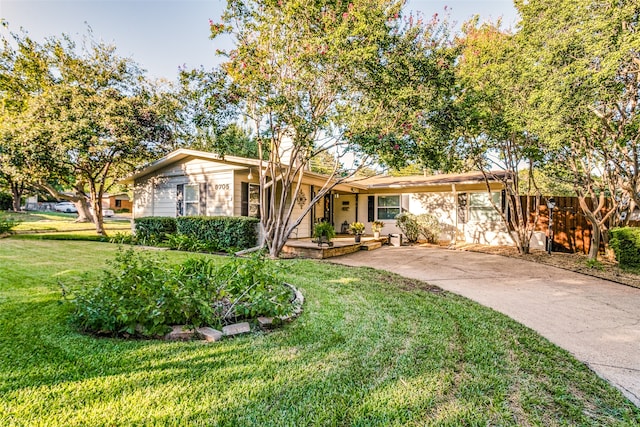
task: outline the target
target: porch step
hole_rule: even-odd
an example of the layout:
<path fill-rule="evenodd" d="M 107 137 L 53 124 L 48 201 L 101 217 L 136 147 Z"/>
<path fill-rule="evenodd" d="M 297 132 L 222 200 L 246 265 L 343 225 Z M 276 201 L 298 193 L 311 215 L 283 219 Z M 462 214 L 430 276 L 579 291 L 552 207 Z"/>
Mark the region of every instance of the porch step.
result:
<path fill-rule="evenodd" d="M 382 246 L 382 242 L 378 240 L 369 240 L 371 241 L 367 241 L 363 242 L 360 248 L 361 250 L 365 250 L 370 251 L 380 248 Z"/>

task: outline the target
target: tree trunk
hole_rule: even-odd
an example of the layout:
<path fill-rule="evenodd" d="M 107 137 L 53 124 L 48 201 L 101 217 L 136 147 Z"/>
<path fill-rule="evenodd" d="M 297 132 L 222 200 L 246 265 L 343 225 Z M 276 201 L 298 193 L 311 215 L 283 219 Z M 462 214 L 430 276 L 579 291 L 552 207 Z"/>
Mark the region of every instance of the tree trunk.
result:
<path fill-rule="evenodd" d="M 24 189 L 24 184 L 11 181 L 11 185 L 12 197 L 12 201 L 13 211 L 17 212 L 21 210 L 21 199 Z"/>

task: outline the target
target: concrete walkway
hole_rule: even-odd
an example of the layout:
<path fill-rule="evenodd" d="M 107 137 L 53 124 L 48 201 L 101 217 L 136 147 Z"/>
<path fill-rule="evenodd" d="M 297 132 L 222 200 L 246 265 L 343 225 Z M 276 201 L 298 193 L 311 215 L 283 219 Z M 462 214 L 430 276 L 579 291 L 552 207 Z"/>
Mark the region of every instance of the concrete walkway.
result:
<path fill-rule="evenodd" d="M 354 266 L 367 266 L 390 271 L 412 278 L 422 280 L 471 299 L 505 314 L 536 331 L 557 345 L 567 350 L 624 393 L 632 401 L 640 407 L 640 289 L 630 287 L 556 268 L 501 256 L 426 247 L 384 247 L 372 252 L 359 252 L 331 259 L 331 262 Z"/>

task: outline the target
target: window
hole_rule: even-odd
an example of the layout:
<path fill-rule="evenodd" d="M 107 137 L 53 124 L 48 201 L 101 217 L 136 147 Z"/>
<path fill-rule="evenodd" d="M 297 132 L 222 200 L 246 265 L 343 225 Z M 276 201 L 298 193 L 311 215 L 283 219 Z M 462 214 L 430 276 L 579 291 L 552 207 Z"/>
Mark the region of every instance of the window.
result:
<path fill-rule="evenodd" d="M 117 208 L 121 208 L 122 206 L 122 200 L 116 199 L 115 202 L 115 207 Z"/>
<path fill-rule="evenodd" d="M 242 186 L 241 215 L 259 218 L 260 216 L 260 194 L 259 192 L 260 188 L 258 184 L 252 184 L 243 182 Z"/>
<path fill-rule="evenodd" d="M 492 222 L 499 221 L 501 218 L 499 213 L 495 210 L 494 205 L 500 207 L 501 205 L 501 193 L 495 192 L 490 195 L 485 192 L 481 193 L 469 193 L 468 202 L 468 217 L 470 221 L 477 222 Z"/>
<path fill-rule="evenodd" d="M 184 184 L 184 198 L 185 216 L 194 216 L 199 214 L 199 206 L 200 202 L 199 195 L 199 184 Z"/>
<path fill-rule="evenodd" d="M 401 199 L 400 195 L 393 195 L 391 196 L 378 196 L 378 219 L 381 220 L 395 219 L 396 216 L 401 213 Z"/>
<path fill-rule="evenodd" d="M 256 184 L 249 184 L 249 194 L 248 203 L 249 209 L 248 216 L 253 217 L 260 218 L 260 198 L 259 191 L 260 187 Z"/>
<path fill-rule="evenodd" d="M 206 212 L 206 183 L 202 183 L 198 184 L 181 184 L 177 186 L 176 205 L 176 216 L 193 216 L 203 214 Z"/>

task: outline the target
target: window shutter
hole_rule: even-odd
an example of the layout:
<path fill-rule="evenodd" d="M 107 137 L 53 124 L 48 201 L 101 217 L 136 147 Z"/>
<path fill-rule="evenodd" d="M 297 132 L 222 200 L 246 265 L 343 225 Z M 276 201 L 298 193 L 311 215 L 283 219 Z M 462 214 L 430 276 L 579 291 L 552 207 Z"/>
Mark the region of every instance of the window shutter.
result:
<path fill-rule="evenodd" d="M 375 219 L 375 196 L 368 196 L 368 222 L 373 222 Z"/>
<path fill-rule="evenodd" d="M 401 213 L 404 212 L 409 212 L 410 200 L 410 196 L 408 195 L 401 195 Z"/>
<path fill-rule="evenodd" d="M 179 184 L 181 185 L 177 185 L 176 202 L 176 215 L 177 217 L 185 215 L 184 214 L 184 184 Z"/>
<path fill-rule="evenodd" d="M 457 208 L 458 223 L 464 224 L 467 223 L 467 215 L 468 193 L 458 193 Z"/>
<path fill-rule="evenodd" d="M 199 186 L 199 215 L 206 215 L 207 213 L 207 184 L 206 182 L 204 183 L 200 183 Z"/>
<path fill-rule="evenodd" d="M 249 184 L 246 182 L 241 182 L 241 216 L 248 216 L 249 214 Z"/>

